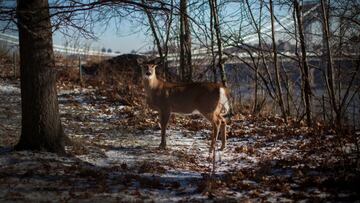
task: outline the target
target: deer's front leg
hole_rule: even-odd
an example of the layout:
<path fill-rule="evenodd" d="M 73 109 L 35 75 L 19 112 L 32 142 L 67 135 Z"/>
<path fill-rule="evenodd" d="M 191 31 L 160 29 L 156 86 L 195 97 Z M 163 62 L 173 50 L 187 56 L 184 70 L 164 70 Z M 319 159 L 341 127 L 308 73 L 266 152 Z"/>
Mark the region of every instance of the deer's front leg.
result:
<path fill-rule="evenodd" d="M 161 133 L 161 142 L 159 146 L 160 149 L 166 149 L 166 130 L 170 116 L 170 112 L 169 110 L 165 110 L 160 112 L 160 117 Z"/>

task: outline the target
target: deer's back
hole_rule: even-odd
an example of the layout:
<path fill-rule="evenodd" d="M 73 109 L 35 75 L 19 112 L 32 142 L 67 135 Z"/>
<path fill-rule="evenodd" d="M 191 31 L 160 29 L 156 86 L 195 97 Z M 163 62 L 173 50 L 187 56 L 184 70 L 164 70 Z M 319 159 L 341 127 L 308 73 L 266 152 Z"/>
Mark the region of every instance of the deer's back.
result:
<path fill-rule="evenodd" d="M 220 84 L 210 83 L 192 83 L 188 84 L 170 84 L 164 88 L 168 102 L 168 104 L 173 112 L 186 113 L 191 113 L 196 110 L 202 112 L 211 112 L 215 109 L 218 104 L 220 96 L 220 88 L 224 88 Z"/>

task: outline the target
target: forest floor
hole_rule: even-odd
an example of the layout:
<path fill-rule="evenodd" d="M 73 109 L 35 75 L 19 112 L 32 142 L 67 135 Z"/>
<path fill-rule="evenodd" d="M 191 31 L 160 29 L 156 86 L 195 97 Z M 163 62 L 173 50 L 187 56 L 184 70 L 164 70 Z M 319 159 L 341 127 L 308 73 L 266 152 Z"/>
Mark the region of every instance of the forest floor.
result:
<path fill-rule="evenodd" d="M 12 148 L 19 138 L 21 127 L 20 90 L 18 81 L 0 78 L 0 202 L 40 202 L 44 201 L 59 202 L 163 202 L 177 201 L 182 202 L 257 202 L 261 201 L 274 202 L 291 202 L 295 201 L 312 202 L 360 202 L 360 185 L 359 164 L 354 162 L 353 151 L 354 147 L 349 140 L 340 138 L 331 130 L 327 130 L 318 124 L 316 128 L 308 128 L 294 122 L 286 124 L 278 117 L 265 116 L 235 115 L 231 120 L 228 128 L 229 134 L 227 147 L 223 152 L 216 151 L 215 174 L 211 176 L 213 167 L 209 157 L 209 147 L 210 125 L 199 116 L 184 117 L 178 116 L 172 117 L 168 132 L 168 150 L 159 150 L 160 134 L 156 113 L 141 105 L 127 105 L 111 100 L 94 88 L 68 87 L 59 85 L 59 97 L 61 117 L 65 132 L 75 144 L 66 148 L 69 156 L 61 157 L 51 153 L 22 151 L 13 151 Z M 357 139 L 360 133 L 354 135 Z"/>

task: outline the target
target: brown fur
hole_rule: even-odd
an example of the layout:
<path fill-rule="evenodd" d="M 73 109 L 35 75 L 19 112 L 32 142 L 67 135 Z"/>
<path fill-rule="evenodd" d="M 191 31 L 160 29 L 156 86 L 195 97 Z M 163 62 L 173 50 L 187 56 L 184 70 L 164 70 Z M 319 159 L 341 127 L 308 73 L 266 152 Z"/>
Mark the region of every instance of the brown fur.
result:
<path fill-rule="evenodd" d="M 143 69 L 143 80 L 145 89 L 147 96 L 147 102 L 152 109 L 159 111 L 161 130 L 161 141 L 160 148 L 166 148 L 166 136 L 165 134 L 171 112 L 175 113 L 190 114 L 197 110 L 207 119 L 212 123 L 213 131 L 211 138 L 211 145 L 210 152 L 214 146 L 220 130 L 221 130 L 222 145 L 220 149 L 225 149 L 226 139 L 226 121 L 223 116 L 223 105 L 219 103 L 220 97 L 220 88 L 223 88 L 227 94 L 227 89 L 222 85 L 214 83 L 188 83 L 184 84 L 178 83 L 172 83 L 161 80 L 156 77 L 155 65 L 146 65 Z"/>

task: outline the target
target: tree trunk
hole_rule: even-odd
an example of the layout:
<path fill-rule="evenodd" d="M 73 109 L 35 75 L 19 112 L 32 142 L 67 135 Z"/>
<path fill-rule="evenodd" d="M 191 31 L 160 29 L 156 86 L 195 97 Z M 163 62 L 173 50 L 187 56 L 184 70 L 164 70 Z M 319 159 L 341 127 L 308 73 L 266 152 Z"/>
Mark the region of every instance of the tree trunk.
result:
<path fill-rule="evenodd" d="M 272 35 L 271 33 L 272 39 L 272 43 L 273 55 L 275 74 L 275 80 L 276 84 L 277 98 L 279 106 L 281 110 L 282 115 L 286 123 L 287 121 L 287 116 L 286 111 L 284 105 L 282 93 L 280 73 L 279 70 L 277 54 L 277 49 L 275 37 L 274 23 L 275 19 L 273 9 L 273 5 L 272 0 L 269 1 L 270 5 L 271 23 L 271 29 Z"/>
<path fill-rule="evenodd" d="M 325 0 L 321 0 L 322 15 L 323 25 L 323 30 L 324 42 L 326 51 L 327 63 L 326 80 L 327 88 L 330 99 L 330 103 L 332 107 L 332 108 L 336 115 L 335 119 L 335 123 L 337 127 L 341 127 L 341 113 L 337 107 L 336 100 L 335 96 L 336 98 L 334 87 L 334 78 L 333 63 L 332 54 L 330 46 L 329 22 L 328 15 L 328 11 L 326 7 L 327 6 L 328 6 L 327 2 Z"/>
<path fill-rule="evenodd" d="M 166 26 L 166 30 L 164 46 L 164 68 L 165 78 L 167 81 L 169 75 L 168 72 L 168 61 L 169 43 L 170 35 L 173 19 L 174 0 L 171 0 L 171 6 L 170 13 L 168 15 Z"/>
<path fill-rule="evenodd" d="M 308 126 L 312 126 L 311 105 L 311 90 L 309 76 L 309 69 L 307 61 L 305 37 L 303 32 L 304 30 L 303 26 L 303 22 L 301 14 L 301 9 L 298 0 L 294 0 L 294 7 L 296 14 L 297 23 L 299 35 L 301 50 L 302 55 L 301 60 L 301 67 L 299 67 L 303 70 L 301 71 L 302 75 L 302 81 L 304 100 L 306 115 L 306 122 Z"/>
<path fill-rule="evenodd" d="M 217 1 L 215 0 L 210 0 L 210 6 L 212 14 L 213 20 L 213 24 L 215 31 L 217 43 L 217 47 L 218 63 L 217 65 L 219 69 L 222 85 L 226 86 L 227 80 L 224 66 L 223 53 L 223 48 L 221 36 L 221 32 L 218 13 L 218 8 Z"/>
<path fill-rule="evenodd" d="M 257 23 L 253 14 L 253 12 L 250 5 L 248 0 L 246 0 L 245 3 L 247 7 L 251 18 L 255 28 L 257 34 L 259 50 L 259 56 L 262 55 L 262 50 L 261 31 L 261 23 L 262 15 L 263 1 L 261 0 L 260 3 L 259 18 L 259 22 Z M 258 92 L 259 84 L 258 86 L 259 80 L 258 81 L 259 71 L 259 67 L 260 57 L 258 57 L 257 63 L 254 63 L 255 67 L 254 76 L 254 101 L 252 109 L 252 113 L 255 114 L 257 114 L 260 110 L 258 103 Z"/>
<path fill-rule="evenodd" d="M 160 59 L 163 60 L 163 53 L 160 39 L 159 39 L 156 29 L 156 27 L 154 23 L 154 19 L 152 13 L 146 8 L 144 9 L 148 19 L 149 25 L 151 29 L 158 51 Z M 144 4 L 144 0 L 142 1 Z"/>
<path fill-rule="evenodd" d="M 41 150 L 63 154 L 65 153 L 64 146 L 65 136 L 60 122 L 56 85 L 56 77 L 54 67 L 54 58 L 52 46 L 52 32 L 47 0 L 19 0 L 17 7 L 20 53 L 21 85 L 22 125 L 21 135 L 19 143 L 15 147 L 15 149 L 22 150 Z"/>
<path fill-rule="evenodd" d="M 213 74 L 213 82 L 217 83 L 217 78 L 216 61 L 216 57 L 214 49 L 215 44 L 214 35 L 214 28 L 212 7 L 212 0 L 209 0 L 209 4 L 211 9 L 210 14 L 210 30 L 211 50 L 211 54 L 212 58 L 211 63 L 211 67 Z"/>
<path fill-rule="evenodd" d="M 181 77 L 183 81 L 187 81 L 187 82 L 192 80 L 192 74 L 191 53 L 191 36 L 189 23 L 187 9 L 187 0 L 180 0 L 180 59 Z"/>
<path fill-rule="evenodd" d="M 164 76 L 165 76 L 164 78 L 166 81 L 166 74 L 167 70 L 166 65 L 166 60 L 163 53 L 163 50 L 160 38 L 161 34 L 158 35 L 156 28 L 157 27 L 155 24 L 156 22 L 153 15 L 149 9 L 145 8 L 144 9 L 145 13 L 146 13 L 151 31 L 154 38 L 155 42 L 158 52 L 160 59 L 160 63 L 162 67 Z M 146 4 L 145 0 L 142 0 L 142 4 Z"/>

